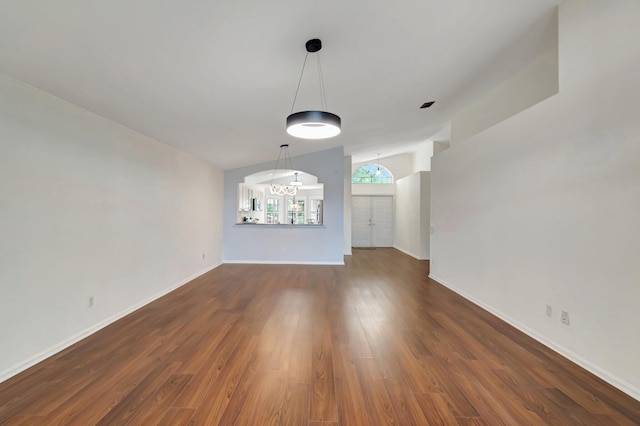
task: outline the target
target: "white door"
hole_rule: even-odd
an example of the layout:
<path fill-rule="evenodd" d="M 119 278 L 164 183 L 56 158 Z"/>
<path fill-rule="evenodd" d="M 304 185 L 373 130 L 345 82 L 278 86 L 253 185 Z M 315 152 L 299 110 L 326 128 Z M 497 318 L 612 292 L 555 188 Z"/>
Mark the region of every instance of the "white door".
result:
<path fill-rule="evenodd" d="M 393 198 L 390 196 L 377 196 L 371 198 L 372 203 L 371 214 L 372 221 L 371 225 L 372 235 L 372 247 L 389 247 L 393 246 Z"/>
<path fill-rule="evenodd" d="M 352 201 L 352 247 L 391 247 L 393 243 L 393 200 L 391 196 L 353 196 Z"/>
<path fill-rule="evenodd" d="M 371 197 L 366 196 L 354 196 L 352 199 L 352 247 L 372 247 L 371 222 Z"/>

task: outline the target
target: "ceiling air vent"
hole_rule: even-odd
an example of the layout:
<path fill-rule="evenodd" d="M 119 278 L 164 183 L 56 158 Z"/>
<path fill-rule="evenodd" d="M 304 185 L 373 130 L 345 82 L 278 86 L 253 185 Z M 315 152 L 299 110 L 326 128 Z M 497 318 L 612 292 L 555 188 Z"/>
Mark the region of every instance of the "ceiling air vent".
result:
<path fill-rule="evenodd" d="M 422 109 L 423 109 L 431 107 L 435 102 L 436 101 L 432 101 L 430 102 L 426 102 L 419 108 Z"/>

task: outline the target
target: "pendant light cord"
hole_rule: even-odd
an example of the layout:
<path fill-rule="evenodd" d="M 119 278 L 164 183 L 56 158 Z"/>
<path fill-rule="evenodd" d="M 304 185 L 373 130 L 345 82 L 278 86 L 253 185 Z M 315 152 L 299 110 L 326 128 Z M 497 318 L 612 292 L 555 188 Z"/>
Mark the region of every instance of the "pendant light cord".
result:
<path fill-rule="evenodd" d="M 323 77 L 321 63 L 320 59 L 320 55 L 318 52 L 318 61 L 317 59 L 318 67 L 318 72 L 319 80 L 321 95 L 321 105 L 324 111 L 328 111 L 328 109 L 325 90 Z"/>
<path fill-rule="evenodd" d="M 278 171 L 278 166 L 281 156 L 283 150 L 281 146 L 281 148 L 276 162 L 271 178 L 270 185 L 273 185 L 273 181 L 276 174 L 277 169 Z M 286 165 L 285 166 L 286 168 Z"/>
<path fill-rule="evenodd" d="M 273 181 L 275 176 L 278 169 L 279 162 L 282 156 L 284 150 L 284 166 L 286 170 L 293 170 L 293 163 L 290 157 L 288 144 L 284 144 L 280 146 L 280 150 L 271 179 L 270 184 L 273 185 Z"/>
<path fill-rule="evenodd" d="M 301 83 L 305 68 L 309 52 L 307 52 L 304 60 L 303 65 L 299 79 L 294 98 L 293 103 L 291 109 L 291 113 L 293 113 L 295 105 Z"/>
<path fill-rule="evenodd" d="M 319 52 L 317 56 L 318 75 L 320 88 L 321 102 L 321 107 L 324 111 L 328 111 L 328 106 L 322 71 L 322 69 Z M 305 70 L 306 64 L 309 54 L 309 52 L 307 52 L 304 60 L 302 69 L 300 75 L 291 109 L 291 114 L 294 112 L 295 105 Z"/>

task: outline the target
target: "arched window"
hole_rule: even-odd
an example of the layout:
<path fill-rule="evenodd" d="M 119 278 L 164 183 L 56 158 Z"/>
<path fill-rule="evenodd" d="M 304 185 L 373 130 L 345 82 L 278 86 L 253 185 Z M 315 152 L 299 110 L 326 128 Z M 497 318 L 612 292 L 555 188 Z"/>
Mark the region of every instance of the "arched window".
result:
<path fill-rule="evenodd" d="M 393 183 L 393 176 L 389 170 L 383 166 L 378 164 L 366 164 L 357 169 L 352 176 L 352 183 L 357 184 L 389 184 Z"/>

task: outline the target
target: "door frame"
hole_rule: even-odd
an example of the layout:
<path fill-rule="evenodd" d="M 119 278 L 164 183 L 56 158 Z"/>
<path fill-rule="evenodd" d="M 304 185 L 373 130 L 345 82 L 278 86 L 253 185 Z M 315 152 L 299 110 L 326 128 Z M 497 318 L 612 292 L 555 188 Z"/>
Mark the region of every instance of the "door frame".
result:
<path fill-rule="evenodd" d="M 359 194 L 357 195 L 352 195 L 351 206 L 351 244 L 352 248 L 364 248 L 387 247 L 393 247 L 395 240 L 395 196 L 388 194 Z M 374 246 L 373 229 L 370 224 L 370 236 L 369 238 L 370 246 L 355 246 L 353 243 L 354 228 L 353 201 L 355 197 L 366 197 L 371 200 L 370 207 L 370 222 L 373 215 L 373 204 L 372 200 L 375 198 L 389 198 L 391 201 L 391 241 L 389 246 Z"/>

